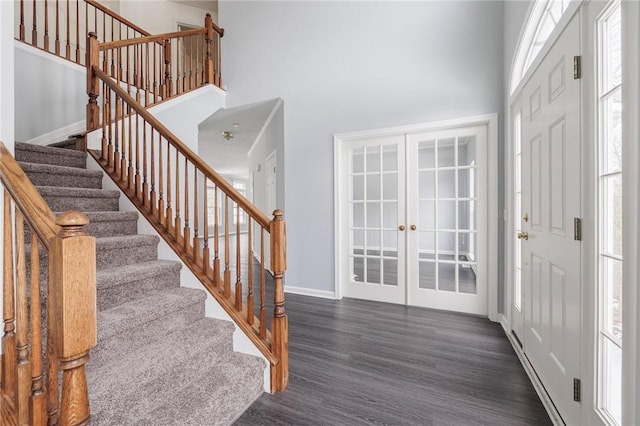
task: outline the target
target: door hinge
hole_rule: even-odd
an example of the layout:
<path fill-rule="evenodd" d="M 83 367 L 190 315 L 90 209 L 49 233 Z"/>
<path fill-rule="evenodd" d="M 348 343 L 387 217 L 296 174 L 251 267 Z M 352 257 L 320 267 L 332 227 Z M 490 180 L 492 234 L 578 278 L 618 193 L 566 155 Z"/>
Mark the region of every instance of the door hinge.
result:
<path fill-rule="evenodd" d="M 581 380 L 577 378 L 574 378 L 573 383 L 573 399 L 576 403 L 581 401 Z"/>
<path fill-rule="evenodd" d="M 580 218 L 574 218 L 574 240 L 577 241 L 582 241 L 582 219 Z"/>
<path fill-rule="evenodd" d="M 580 79 L 581 77 L 581 56 L 574 56 L 573 60 L 574 78 L 575 79 Z"/>

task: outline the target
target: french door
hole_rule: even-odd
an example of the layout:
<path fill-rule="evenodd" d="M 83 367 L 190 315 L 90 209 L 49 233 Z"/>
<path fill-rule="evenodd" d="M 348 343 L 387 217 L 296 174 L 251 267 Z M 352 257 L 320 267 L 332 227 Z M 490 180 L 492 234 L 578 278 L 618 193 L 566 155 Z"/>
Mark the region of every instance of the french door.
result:
<path fill-rule="evenodd" d="M 580 424 L 580 402 L 574 401 L 574 380 L 580 378 L 581 358 L 581 249 L 579 230 L 581 215 L 581 170 L 580 81 L 573 77 L 573 56 L 580 53 L 580 15 L 576 13 L 522 89 L 520 96 L 513 106 L 514 112 L 515 148 L 515 203 L 516 223 L 513 238 L 517 238 L 516 255 L 522 256 L 515 264 L 514 298 L 512 307 L 513 329 L 522 344 L 523 350 L 566 424 Z"/>
<path fill-rule="evenodd" d="M 344 218 L 342 231 L 348 244 L 341 261 L 348 265 L 341 277 L 345 296 L 487 315 L 486 197 L 487 177 L 486 162 L 487 126 L 476 126 L 430 132 L 349 141 L 343 145 L 342 164 L 344 191 L 340 204 Z"/>

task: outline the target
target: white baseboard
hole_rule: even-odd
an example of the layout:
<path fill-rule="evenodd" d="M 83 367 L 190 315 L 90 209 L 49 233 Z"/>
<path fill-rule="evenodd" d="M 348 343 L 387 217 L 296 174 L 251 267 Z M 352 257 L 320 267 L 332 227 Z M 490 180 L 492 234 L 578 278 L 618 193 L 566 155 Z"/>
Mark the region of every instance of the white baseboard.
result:
<path fill-rule="evenodd" d="M 31 144 L 38 145 L 46 145 L 50 143 L 55 143 L 67 139 L 69 136 L 83 132 L 86 130 L 86 120 L 80 121 L 55 130 L 31 139 L 24 142 Z"/>
<path fill-rule="evenodd" d="M 504 314 L 499 314 L 498 317 L 498 321 L 502 327 L 505 333 L 505 334 L 509 335 L 510 333 L 510 325 L 508 320 Z"/>
<path fill-rule="evenodd" d="M 336 296 L 335 296 L 334 292 L 321 290 L 312 289 L 299 287 L 296 287 L 285 285 L 284 289 L 285 293 L 289 293 L 314 297 L 336 300 Z"/>
<path fill-rule="evenodd" d="M 521 363 L 542 403 L 552 422 L 556 426 L 566 426 L 555 406 L 551 400 L 538 376 L 513 335 L 507 327 L 505 330 L 506 335 Z M 507 324 L 501 320 L 500 322 L 503 327 Z"/>

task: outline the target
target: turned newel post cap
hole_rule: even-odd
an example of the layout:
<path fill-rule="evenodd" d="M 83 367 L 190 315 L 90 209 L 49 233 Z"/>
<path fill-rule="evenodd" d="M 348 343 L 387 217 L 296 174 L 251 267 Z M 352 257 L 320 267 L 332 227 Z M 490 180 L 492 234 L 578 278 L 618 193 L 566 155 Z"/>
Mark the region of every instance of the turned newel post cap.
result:
<path fill-rule="evenodd" d="M 206 13 L 206 17 L 209 18 L 211 18 L 211 14 L 210 13 Z"/>
<path fill-rule="evenodd" d="M 97 40 L 97 36 L 96 33 L 92 31 L 93 32 L 89 32 L 88 35 L 89 38 L 96 38 Z"/>
<path fill-rule="evenodd" d="M 284 220 L 284 213 L 281 209 L 277 209 L 273 211 L 274 220 Z"/>
<path fill-rule="evenodd" d="M 78 211 L 69 211 L 59 215 L 56 219 L 56 224 L 62 228 L 61 235 L 62 238 L 79 235 L 86 235 L 85 226 L 89 223 L 89 219 L 87 215 Z"/>

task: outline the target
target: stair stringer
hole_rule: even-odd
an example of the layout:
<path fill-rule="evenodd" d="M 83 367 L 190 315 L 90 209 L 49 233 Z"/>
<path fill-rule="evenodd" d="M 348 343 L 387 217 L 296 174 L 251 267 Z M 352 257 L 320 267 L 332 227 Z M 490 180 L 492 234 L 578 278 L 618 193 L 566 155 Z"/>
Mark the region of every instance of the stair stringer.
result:
<path fill-rule="evenodd" d="M 265 367 L 263 372 L 264 388 L 265 392 L 271 392 L 271 385 L 270 362 L 251 341 L 219 304 L 207 291 L 207 297 L 205 304 L 205 317 L 223 320 L 233 323 L 235 328 L 233 335 L 233 351 L 258 357 L 264 360 Z M 181 287 L 203 290 L 203 287 L 198 278 L 191 272 L 189 268 L 171 248 L 141 213 L 138 218 L 138 234 L 157 235 L 159 239 L 158 250 L 158 258 L 182 263 L 180 275 Z M 112 180 L 107 174 L 103 172 L 103 189 L 117 190 L 122 194 L 119 198 L 119 211 L 128 212 L 138 212 L 137 208 Z M 93 170 L 104 171 L 90 154 L 87 158 L 87 170 Z"/>

